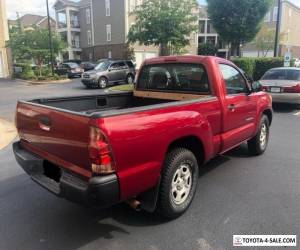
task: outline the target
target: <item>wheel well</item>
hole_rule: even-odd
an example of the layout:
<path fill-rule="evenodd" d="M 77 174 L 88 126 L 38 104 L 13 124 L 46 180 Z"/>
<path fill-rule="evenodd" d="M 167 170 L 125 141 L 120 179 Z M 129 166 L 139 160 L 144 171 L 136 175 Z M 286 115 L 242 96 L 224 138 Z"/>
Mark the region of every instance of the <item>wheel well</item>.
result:
<path fill-rule="evenodd" d="M 272 111 L 268 109 L 264 111 L 263 114 L 267 116 L 269 120 L 270 124 L 271 125 L 273 117 Z"/>
<path fill-rule="evenodd" d="M 205 153 L 203 145 L 201 141 L 198 137 L 194 136 L 187 136 L 189 137 L 185 137 L 175 140 L 177 141 L 172 142 L 168 148 L 168 152 L 173 149 L 178 147 L 185 148 L 191 151 L 195 156 L 197 160 L 199 168 L 204 162 L 205 160 Z"/>

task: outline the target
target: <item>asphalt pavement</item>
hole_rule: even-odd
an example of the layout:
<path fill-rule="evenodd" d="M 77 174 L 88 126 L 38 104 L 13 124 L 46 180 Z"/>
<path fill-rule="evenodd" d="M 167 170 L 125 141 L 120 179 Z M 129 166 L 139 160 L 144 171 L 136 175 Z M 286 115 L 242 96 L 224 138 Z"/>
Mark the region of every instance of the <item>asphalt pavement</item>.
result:
<path fill-rule="evenodd" d="M 173 221 L 163 221 L 155 215 L 134 211 L 125 204 L 121 204 L 105 210 L 94 210 L 85 208 L 56 197 L 35 184 L 23 171 L 18 165 L 14 159 L 10 145 L 0 151 L 0 250 L 28 249 L 32 250 L 39 249 L 147 249 L 151 250 L 160 249 L 239 249 L 232 247 L 232 234 L 296 234 L 300 236 L 300 135 L 300 110 L 287 106 L 278 106 L 275 111 L 275 115 L 271 131 L 270 143 L 266 153 L 259 157 L 249 157 L 245 144 L 223 156 L 219 156 L 202 168 L 196 196 L 189 210 L 181 217 Z M 41 97 L 92 94 L 103 90 L 86 90 L 77 79 L 70 83 L 34 86 L 16 82 L 0 80 L 0 118 L 13 121 L 15 105 L 18 99 L 31 99 Z"/>

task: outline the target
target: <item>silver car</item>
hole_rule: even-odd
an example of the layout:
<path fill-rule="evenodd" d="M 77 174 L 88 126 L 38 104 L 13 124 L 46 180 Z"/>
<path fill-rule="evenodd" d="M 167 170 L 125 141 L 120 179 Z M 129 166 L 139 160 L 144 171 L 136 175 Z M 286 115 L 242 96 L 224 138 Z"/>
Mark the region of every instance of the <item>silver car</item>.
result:
<path fill-rule="evenodd" d="M 281 103 L 300 104 L 300 68 L 290 67 L 292 68 L 275 68 L 270 70 L 266 72 L 259 82 L 262 86 L 263 90 L 269 92 L 273 98 L 273 103 Z"/>
<path fill-rule="evenodd" d="M 135 74 L 135 67 L 132 61 L 124 60 L 103 60 L 96 66 L 94 70 L 86 72 L 82 74 L 82 83 L 87 87 L 92 87 L 105 88 L 109 86 L 113 85 L 117 83 L 125 83 L 130 84 L 134 82 Z"/>

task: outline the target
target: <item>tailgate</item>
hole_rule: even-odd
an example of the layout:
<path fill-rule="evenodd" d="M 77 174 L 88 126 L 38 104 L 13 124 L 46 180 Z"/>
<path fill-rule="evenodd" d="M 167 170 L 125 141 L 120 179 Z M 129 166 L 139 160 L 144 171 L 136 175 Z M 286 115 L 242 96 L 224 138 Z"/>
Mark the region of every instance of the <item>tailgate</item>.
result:
<path fill-rule="evenodd" d="M 89 140 L 89 117 L 81 116 L 80 114 L 65 112 L 38 105 L 32 104 L 28 102 L 19 102 L 17 107 L 16 116 L 16 124 L 22 144 L 27 149 L 39 155 L 43 158 L 57 165 L 70 170 L 86 177 L 90 177 L 91 175 L 89 160 L 88 146 Z"/>

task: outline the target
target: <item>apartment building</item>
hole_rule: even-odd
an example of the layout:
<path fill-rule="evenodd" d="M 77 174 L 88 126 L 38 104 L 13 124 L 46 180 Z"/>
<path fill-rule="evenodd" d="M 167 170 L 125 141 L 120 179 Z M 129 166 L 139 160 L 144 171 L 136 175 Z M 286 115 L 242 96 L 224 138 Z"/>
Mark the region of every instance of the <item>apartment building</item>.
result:
<path fill-rule="evenodd" d="M 7 20 L 6 15 L 5 0 L 0 0 L 0 78 L 5 78 L 9 77 L 9 55 L 8 51 L 6 47 L 6 41 L 9 40 L 8 29 Z"/>
<path fill-rule="evenodd" d="M 205 44 L 211 44 L 215 45 L 218 49 L 218 53 L 217 55 L 221 57 L 227 58 L 229 50 L 228 51 L 228 46 L 223 42 L 218 34 L 214 28 L 211 21 L 208 16 L 207 7 L 208 6 L 200 5 L 199 8 L 199 20 L 198 41 L 198 45 Z"/>
<path fill-rule="evenodd" d="M 279 51 L 279 55 L 282 56 L 289 50 L 290 50 L 293 56 L 300 58 L 300 31 L 299 27 L 300 15 L 300 8 L 287 0 L 283 0 L 281 3 L 280 22 L 280 32 Z M 274 41 L 275 39 L 275 30 L 277 22 L 278 9 L 277 0 L 273 0 L 273 3 L 263 22 L 262 26 L 274 31 Z M 243 56 L 252 57 L 263 56 L 272 57 L 274 54 L 274 48 L 270 49 L 265 55 L 257 48 L 254 41 L 245 45 L 242 50 Z"/>
<path fill-rule="evenodd" d="M 62 59 L 67 59 L 98 60 L 104 58 L 124 58 L 128 55 L 127 37 L 130 27 L 135 21 L 135 17 L 130 14 L 135 8 L 141 4 L 143 0 L 83 0 L 79 2 L 75 2 L 67 0 L 57 0 L 54 7 L 56 13 L 57 29 L 69 44 L 67 51 L 63 54 Z M 137 44 L 132 46 L 133 52 L 137 65 L 139 65 L 145 59 L 157 56 L 159 52 L 159 48 L 152 46 L 145 46 Z M 197 35 L 195 32 L 190 39 L 191 45 L 185 49 L 188 54 L 197 54 Z"/>

